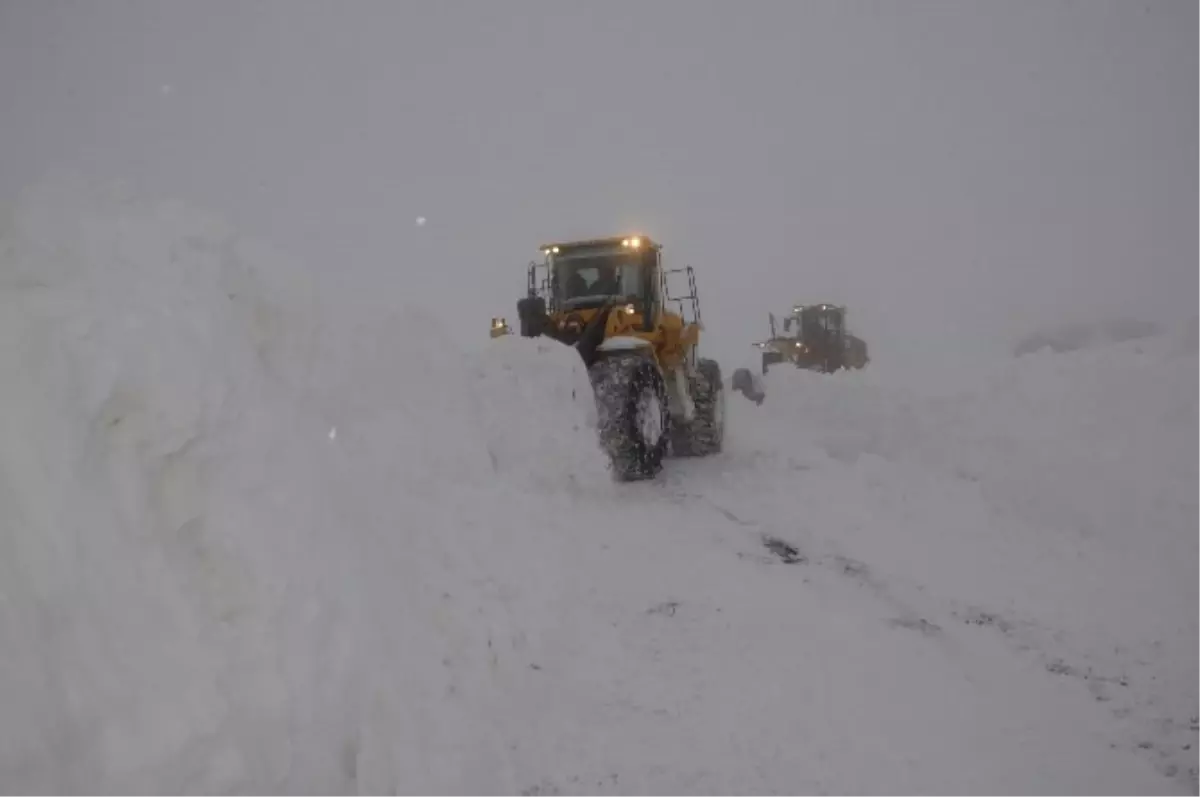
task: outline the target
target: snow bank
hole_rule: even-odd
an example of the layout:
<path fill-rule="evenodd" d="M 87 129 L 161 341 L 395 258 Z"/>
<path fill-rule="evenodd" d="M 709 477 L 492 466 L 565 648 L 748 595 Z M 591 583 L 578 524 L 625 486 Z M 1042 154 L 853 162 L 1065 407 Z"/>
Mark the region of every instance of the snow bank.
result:
<path fill-rule="evenodd" d="M 1194 717 L 1197 705 L 1197 361 L 1194 331 L 1182 331 L 1061 354 L 1042 352 L 1009 361 L 955 395 L 929 395 L 872 382 L 865 372 L 829 376 L 780 369 L 767 375 L 767 398 L 762 407 L 736 402 L 731 446 L 739 459 L 795 472 L 792 480 L 759 489 L 767 509 L 803 505 L 814 536 L 830 547 L 871 562 L 876 574 L 943 600 L 958 616 L 1001 626 L 1014 644 L 1036 652 L 1051 671 L 1075 674 L 1129 726 L 1128 747 L 1141 749 L 1194 791 L 1196 765 Z"/>
<path fill-rule="evenodd" d="M 1018 356 L 1046 349 L 1056 352 L 1064 352 L 1152 336 L 1163 332 L 1156 324 L 1134 318 L 1114 318 L 1101 321 L 1072 323 L 1036 331 L 1020 339 L 1014 347 L 1014 354 Z"/>
<path fill-rule="evenodd" d="M 581 359 L 574 349 L 547 339 L 530 340 L 514 335 L 494 339 L 487 349 L 468 358 L 469 376 L 475 386 L 475 401 L 470 415 L 485 438 L 489 459 L 495 471 L 524 480 L 528 488 L 541 490 L 565 487 L 564 478 L 572 485 L 597 485 L 609 478 L 607 460 L 597 445 L 596 409 L 591 386 Z"/>
<path fill-rule="evenodd" d="M 511 563 L 508 548 L 553 550 L 532 519 L 554 503 L 522 499 L 521 485 L 570 486 L 605 480 L 603 459 L 588 429 L 588 405 L 569 396 L 586 379 L 569 349 L 513 341 L 475 358 L 447 346 L 437 319 L 420 309 L 330 298 L 294 263 L 180 203 L 148 204 L 61 177 L 40 186 L 5 223 L 0 265 L 0 596 L 0 706 L 0 769 L 5 791 L 335 791 L 410 788 L 489 789 L 496 780 L 489 729 L 482 712 L 456 714 L 445 694 L 467 695 L 487 677 L 488 618 L 511 607 L 549 603 L 558 575 L 523 574 L 524 596 L 491 594 Z M 459 748 L 478 758 L 474 770 L 447 752 Z"/>

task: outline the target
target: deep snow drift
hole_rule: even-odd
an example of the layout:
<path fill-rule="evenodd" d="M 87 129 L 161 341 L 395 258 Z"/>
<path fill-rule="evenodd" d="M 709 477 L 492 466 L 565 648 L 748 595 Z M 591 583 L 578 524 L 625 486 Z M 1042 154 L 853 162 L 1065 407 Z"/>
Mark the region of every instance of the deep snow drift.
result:
<path fill-rule="evenodd" d="M 1009 360 L 960 394 L 926 397 L 866 373 L 827 378 L 773 371 L 761 408 L 730 394 L 728 451 L 707 461 L 672 462 L 658 483 L 613 485 L 596 444 L 588 383 L 575 354 L 555 343 L 505 338 L 466 352 L 448 347 L 432 312 L 324 277 L 179 204 L 152 205 L 64 180 L 34 191 L 0 237 L 0 559 L 0 790 L 77 792 L 1137 792 L 1196 792 L 1196 341 L 1167 335 L 1121 346 Z"/>

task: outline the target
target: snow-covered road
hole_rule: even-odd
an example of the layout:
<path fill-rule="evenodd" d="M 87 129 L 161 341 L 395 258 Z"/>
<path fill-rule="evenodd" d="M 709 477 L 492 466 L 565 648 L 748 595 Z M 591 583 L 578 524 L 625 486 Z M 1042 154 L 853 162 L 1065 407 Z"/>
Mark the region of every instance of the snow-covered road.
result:
<path fill-rule="evenodd" d="M 613 484 L 595 442 L 587 380 L 574 353 L 552 342 L 502 338 L 471 352 L 450 348 L 427 310 L 324 285 L 321 277 L 183 206 L 146 204 L 81 185 L 47 183 L 0 230 L 0 706 L 0 790 L 5 792 L 734 793 L 1197 793 L 1197 363 L 1195 327 L 1150 338 L 990 364 L 934 393 L 880 369 L 831 377 L 772 371 L 762 407 L 730 394 L 727 451 L 706 461 L 672 461 L 656 483 Z"/>

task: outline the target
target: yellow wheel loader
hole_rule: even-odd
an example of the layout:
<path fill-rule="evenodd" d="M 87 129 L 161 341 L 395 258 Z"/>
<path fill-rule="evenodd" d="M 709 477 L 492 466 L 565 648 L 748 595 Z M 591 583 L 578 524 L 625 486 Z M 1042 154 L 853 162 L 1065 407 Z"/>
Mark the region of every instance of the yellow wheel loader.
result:
<path fill-rule="evenodd" d="M 774 315 L 770 314 L 770 339 L 754 344 L 762 350 L 762 372 L 766 375 L 771 365 L 786 363 L 798 368 L 828 373 L 844 369 L 860 369 L 866 366 L 869 360 L 865 341 L 847 332 L 845 321 L 847 312 L 845 307 L 831 304 L 796 305 L 790 315 L 783 320 L 784 335 L 778 334 Z M 788 334 L 794 326 L 793 335 Z"/>
<path fill-rule="evenodd" d="M 493 317 L 491 321 L 490 338 L 496 338 L 512 334 L 511 329 L 504 318 L 500 317 Z"/>
<path fill-rule="evenodd" d="M 717 362 L 697 356 L 697 347 L 702 326 L 694 269 L 663 269 L 661 245 L 641 235 L 553 243 L 541 247 L 542 261 L 529 263 L 527 295 L 517 302 L 520 335 L 528 337 L 546 336 L 577 348 L 587 368 L 597 406 L 600 441 L 619 480 L 628 481 L 653 478 L 661 469 L 664 456 L 703 456 L 721 452 L 724 432 L 724 384 Z M 687 293 L 671 296 L 669 276 L 687 280 Z"/>

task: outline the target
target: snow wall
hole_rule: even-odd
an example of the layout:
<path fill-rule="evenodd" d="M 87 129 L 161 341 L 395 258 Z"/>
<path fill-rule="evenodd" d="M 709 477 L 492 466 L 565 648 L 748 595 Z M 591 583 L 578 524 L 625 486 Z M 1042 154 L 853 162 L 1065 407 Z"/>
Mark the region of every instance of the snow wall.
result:
<path fill-rule="evenodd" d="M 590 390 L 578 355 L 557 343 L 507 338 L 476 354 L 447 347 L 437 317 L 386 296 L 375 303 L 321 289 L 320 278 L 215 220 L 177 203 L 148 204 L 61 177 L 40 185 L 5 223 L 0 248 L 0 389 L 0 706 L 0 765 L 4 791 L 386 790 L 393 783 L 485 783 L 498 764 L 481 756 L 474 775 L 439 748 L 486 749 L 487 722 L 431 708 L 447 690 L 470 693 L 474 679 L 489 678 L 485 656 L 473 672 L 449 668 L 450 646 L 487 648 L 486 623 L 456 624 L 455 601 L 536 615 L 562 573 L 522 572 L 529 606 L 495 592 L 514 551 L 555 545 L 544 518 L 568 511 L 575 490 L 609 487 L 605 461 L 595 442 Z"/>

